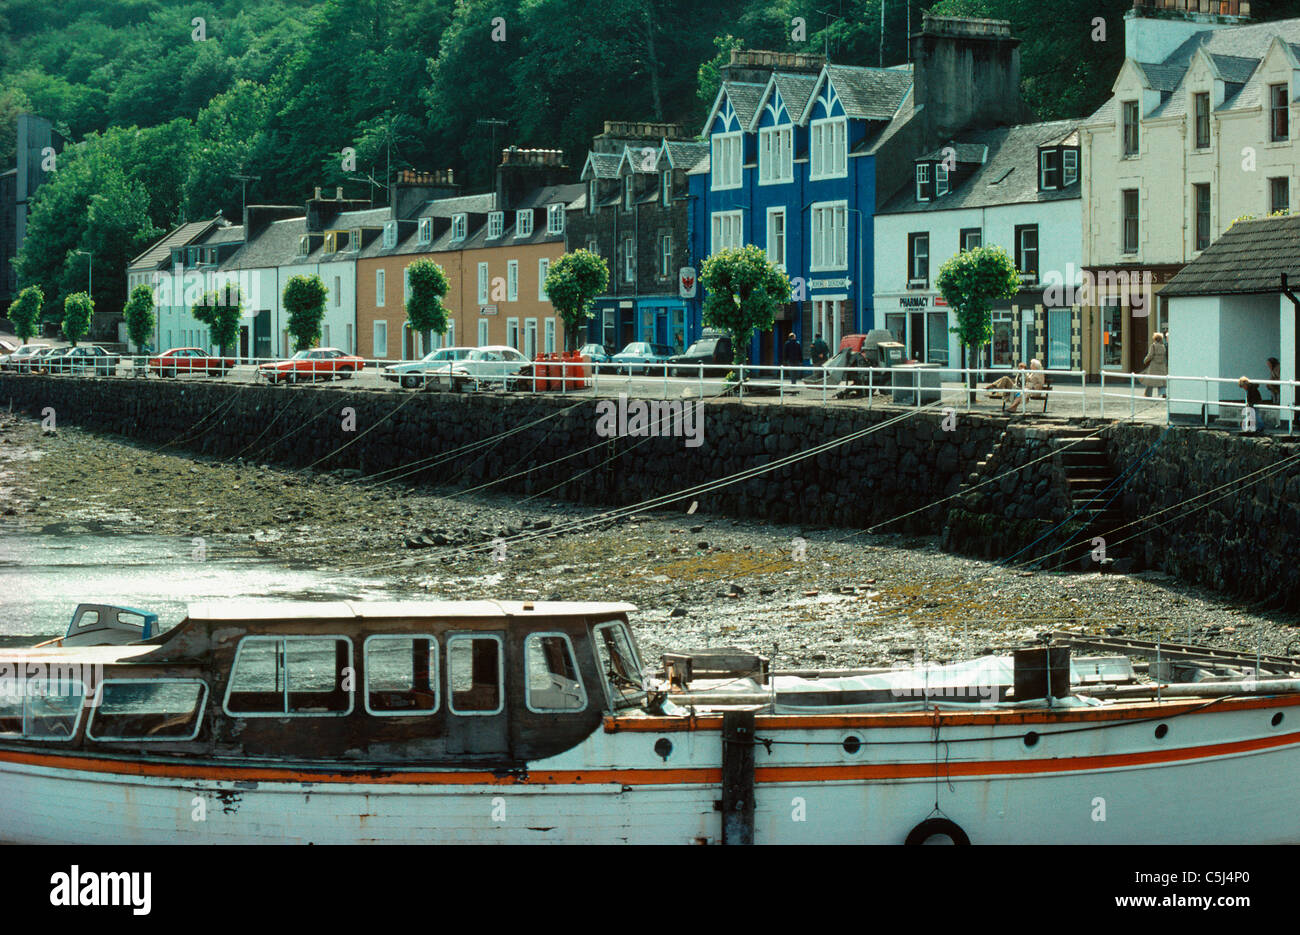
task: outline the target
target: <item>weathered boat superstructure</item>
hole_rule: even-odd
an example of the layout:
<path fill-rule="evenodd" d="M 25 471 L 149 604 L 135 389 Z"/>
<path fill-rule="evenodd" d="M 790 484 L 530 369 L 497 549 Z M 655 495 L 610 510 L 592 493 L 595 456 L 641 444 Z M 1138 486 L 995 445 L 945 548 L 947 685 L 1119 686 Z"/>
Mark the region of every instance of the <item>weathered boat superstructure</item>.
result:
<path fill-rule="evenodd" d="M 771 674 L 756 657 L 752 672 L 708 671 L 706 654 L 669 656 L 663 682 L 646 683 L 624 603 L 451 602 L 198 605 L 173 629 L 127 643 L 68 638 L 30 649 L 0 649 L 0 839 L 19 842 L 437 842 L 900 843 L 927 840 L 1067 843 L 1300 841 L 1300 799 L 1292 775 L 1300 764 L 1300 693 L 1294 680 L 1142 687 L 1123 656 L 1071 662 L 1053 649 L 904 672 Z M 103 638 L 122 639 L 123 623 Z"/>

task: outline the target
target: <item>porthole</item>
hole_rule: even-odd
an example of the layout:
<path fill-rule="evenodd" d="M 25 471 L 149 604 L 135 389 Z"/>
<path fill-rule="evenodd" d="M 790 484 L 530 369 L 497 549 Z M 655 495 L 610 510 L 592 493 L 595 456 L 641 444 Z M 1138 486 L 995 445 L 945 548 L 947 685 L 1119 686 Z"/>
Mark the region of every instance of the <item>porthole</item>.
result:
<path fill-rule="evenodd" d="M 842 745 L 845 752 L 851 755 L 856 754 L 860 751 L 862 744 L 861 739 L 853 734 L 844 738 Z"/>
<path fill-rule="evenodd" d="M 1023 742 L 1026 747 L 1033 747 L 1039 742 L 1039 733 L 1031 731 L 1024 735 Z"/>
<path fill-rule="evenodd" d="M 656 742 L 653 749 L 656 754 L 666 761 L 673 750 L 673 744 L 667 737 L 661 737 Z"/>
<path fill-rule="evenodd" d="M 1277 727 L 1282 723 L 1284 716 L 1282 712 L 1277 712 L 1272 717 L 1270 722 L 1272 727 Z"/>
<path fill-rule="evenodd" d="M 1154 731 L 1154 735 L 1156 739 L 1162 739 L 1168 734 L 1168 725 L 1164 724 L 1159 724 Z"/>

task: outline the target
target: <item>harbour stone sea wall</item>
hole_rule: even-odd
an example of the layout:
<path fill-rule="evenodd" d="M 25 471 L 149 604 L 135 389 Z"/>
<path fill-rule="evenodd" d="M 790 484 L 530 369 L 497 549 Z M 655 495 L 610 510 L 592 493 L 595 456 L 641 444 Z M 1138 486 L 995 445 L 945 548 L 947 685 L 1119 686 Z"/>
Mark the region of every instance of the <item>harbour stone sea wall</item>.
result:
<path fill-rule="evenodd" d="M 1000 415 L 959 413 L 946 424 L 942 412 L 928 412 L 881 426 L 906 411 L 854 402 L 815 406 L 729 400 L 704 402 L 703 443 L 680 437 L 601 437 L 597 401 L 549 395 L 397 393 L 341 385 L 308 389 L 177 381 L 0 374 L 0 403 L 37 417 L 51 407 L 58 422 L 210 456 L 372 474 L 386 470 L 401 481 L 468 488 L 502 479 L 487 489 L 592 505 L 624 506 L 664 497 L 659 505 L 684 510 L 694 500 L 703 512 L 783 524 L 860 528 L 891 522 L 882 531 L 940 536 L 944 549 L 989 558 L 1013 555 L 1072 514 L 1066 478 L 1050 427 L 1017 424 Z M 1108 457 L 1116 473 L 1146 455 L 1116 500 L 1132 518 L 1173 507 L 1131 530 L 1123 551 L 1134 569 L 1155 569 L 1253 601 L 1300 610 L 1300 469 L 1285 460 L 1300 454 L 1300 441 L 1121 423 L 1102 427 Z M 712 491 L 679 493 L 875 426 L 874 433 Z M 1281 469 L 1261 483 L 1242 486 L 1235 479 L 1270 467 Z M 1050 536 L 1019 558 L 1054 547 Z M 1210 496 L 1178 506 L 1201 492 Z"/>
<path fill-rule="evenodd" d="M 768 465 L 805 449 L 899 417 L 901 411 L 847 404 L 814 407 L 731 400 L 704 402 L 703 443 L 683 437 L 602 437 L 597 431 L 597 402 L 552 395 L 509 395 L 498 393 L 398 393 L 338 386 L 306 388 L 118 378 L 0 375 L 0 402 L 37 416 L 48 406 L 61 423 L 223 458 L 237 457 L 322 470 L 391 471 L 406 481 L 472 487 L 505 477 L 489 489 L 594 505 L 630 505 Z M 926 413 L 882 428 L 861 438 L 718 489 L 679 496 L 663 504 L 684 510 L 695 500 L 702 511 L 776 523 L 853 527 L 880 523 L 954 494 L 977 462 L 986 457 L 1005 427 L 1005 418 L 960 417 L 951 431 L 944 431 L 941 413 Z M 942 526 L 946 504 L 922 510 L 890 526 L 888 530 L 930 534 Z M 502 441 L 458 453 L 430 468 L 428 461 L 536 421 Z M 351 432 L 345 428 L 346 408 L 356 416 Z"/>

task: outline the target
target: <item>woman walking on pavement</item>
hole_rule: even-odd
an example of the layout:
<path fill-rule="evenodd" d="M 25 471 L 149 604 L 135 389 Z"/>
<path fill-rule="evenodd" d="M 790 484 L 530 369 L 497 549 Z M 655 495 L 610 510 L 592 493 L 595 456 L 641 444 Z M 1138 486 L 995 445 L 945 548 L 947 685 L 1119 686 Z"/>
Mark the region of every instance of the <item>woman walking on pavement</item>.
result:
<path fill-rule="evenodd" d="M 1162 378 L 1168 374 L 1167 348 L 1164 342 L 1164 336 L 1159 332 L 1154 332 L 1152 336 L 1152 343 L 1144 360 L 1144 375 L 1142 381 L 1145 387 L 1144 397 L 1151 397 L 1153 389 L 1159 389 L 1157 395 L 1162 398 L 1165 394 L 1164 386 L 1166 381 Z"/>

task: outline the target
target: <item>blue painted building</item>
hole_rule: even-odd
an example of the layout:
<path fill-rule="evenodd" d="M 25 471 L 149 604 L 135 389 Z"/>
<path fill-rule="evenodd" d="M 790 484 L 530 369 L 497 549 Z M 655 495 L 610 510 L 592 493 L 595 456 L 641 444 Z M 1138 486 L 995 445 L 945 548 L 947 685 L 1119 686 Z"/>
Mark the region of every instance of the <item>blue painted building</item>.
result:
<path fill-rule="evenodd" d="M 784 336 L 794 332 L 806 353 L 817 333 L 834 349 L 841 336 L 883 326 L 874 307 L 874 218 L 876 209 L 913 178 L 914 153 L 971 126 L 1011 124 L 1027 114 L 1019 95 L 1017 43 L 1005 22 L 927 16 L 920 32 L 912 37 L 912 64 L 887 68 L 834 65 L 812 55 L 736 50 L 733 55 L 701 135 L 709 141 L 709 157 L 689 173 L 691 259 L 697 268 L 717 250 L 753 243 L 792 279 L 792 300 L 778 312 L 773 328 L 756 336 L 749 354 L 754 363 L 779 363 Z M 702 329 L 703 292 L 690 303 L 687 330 L 692 338 Z"/>

